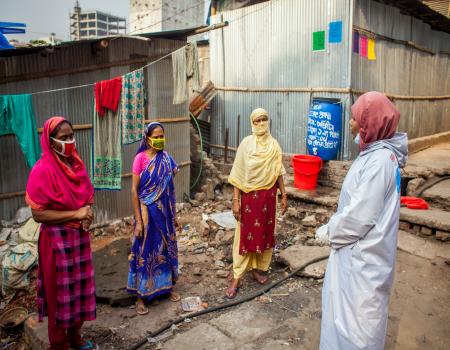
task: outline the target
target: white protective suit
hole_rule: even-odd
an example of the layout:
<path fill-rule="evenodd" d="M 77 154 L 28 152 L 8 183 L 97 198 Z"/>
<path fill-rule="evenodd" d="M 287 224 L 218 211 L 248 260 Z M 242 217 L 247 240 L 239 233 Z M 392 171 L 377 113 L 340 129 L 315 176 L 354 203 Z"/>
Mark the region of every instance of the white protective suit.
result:
<path fill-rule="evenodd" d="M 356 349 L 375 350 L 384 349 L 387 324 L 389 297 L 394 275 L 400 207 L 400 168 L 405 165 L 407 158 L 407 134 L 397 133 L 390 139 L 375 142 L 362 152 L 353 163 L 342 186 L 337 212 L 333 215 L 328 224 L 328 232 L 332 250 L 328 262 L 322 294 L 322 320 L 320 346 L 320 350 L 352 350 Z"/>

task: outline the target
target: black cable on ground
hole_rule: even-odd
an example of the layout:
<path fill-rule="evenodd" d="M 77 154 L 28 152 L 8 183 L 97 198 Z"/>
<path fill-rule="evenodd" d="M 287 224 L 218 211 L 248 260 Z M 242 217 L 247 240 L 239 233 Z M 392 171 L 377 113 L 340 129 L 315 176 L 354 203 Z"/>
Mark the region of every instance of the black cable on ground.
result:
<path fill-rule="evenodd" d="M 326 255 L 311 260 L 301 266 L 290 273 L 286 276 L 281 279 L 270 284 L 240 299 L 231 301 L 223 304 L 184 316 L 174 320 L 171 322 L 163 326 L 154 332 L 150 332 L 143 338 L 131 347 L 130 350 L 137 350 L 147 342 L 149 337 L 155 337 L 172 327 L 172 326 L 183 322 L 187 319 L 196 317 L 241 304 L 262 295 L 271 289 L 272 289 L 288 279 L 294 276 L 304 269 L 308 266 L 326 259 L 330 256 Z"/>
<path fill-rule="evenodd" d="M 431 187 L 445 180 L 446 180 L 450 179 L 450 176 L 447 175 L 436 179 L 428 184 L 423 188 L 421 188 L 421 189 L 417 195 L 417 197 L 420 197 L 424 191 L 425 191 Z"/>

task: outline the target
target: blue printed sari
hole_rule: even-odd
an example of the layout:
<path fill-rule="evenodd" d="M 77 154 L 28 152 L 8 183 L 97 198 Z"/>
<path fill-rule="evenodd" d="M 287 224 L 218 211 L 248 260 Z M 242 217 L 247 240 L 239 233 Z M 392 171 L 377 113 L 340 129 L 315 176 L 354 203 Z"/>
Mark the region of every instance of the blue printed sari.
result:
<path fill-rule="evenodd" d="M 129 258 L 130 264 L 127 287 L 128 291 L 148 301 L 160 295 L 170 293 L 178 277 L 178 258 L 175 228 L 175 197 L 173 179 L 177 164 L 167 152 L 163 151 L 157 154 L 141 174 L 138 192 L 143 223 L 143 233 L 140 238 L 134 237 Z"/>

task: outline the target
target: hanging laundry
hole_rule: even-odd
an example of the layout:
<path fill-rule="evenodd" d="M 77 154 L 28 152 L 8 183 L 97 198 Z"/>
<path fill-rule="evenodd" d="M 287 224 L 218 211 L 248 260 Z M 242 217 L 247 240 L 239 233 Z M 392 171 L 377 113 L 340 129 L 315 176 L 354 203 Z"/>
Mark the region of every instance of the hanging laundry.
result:
<path fill-rule="evenodd" d="M 192 90 L 196 91 L 200 89 L 200 78 L 198 62 L 198 50 L 195 42 L 190 42 L 184 47 L 177 50 L 172 53 L 173 79 L 174 89 L 173 104 L 180 104 L 186 101 L 188 96 L 188 82 L 190 83 Z"/>
<path fill-rule="evenodd" d="M 359 39 L 360 37 L 359 32 L 355 31 L 353 33 L 353 53 L 359 53 Z"/>
<path fill-rule="evenodd" d="M 375 40 L 373 39 L 368 39 L 367 52 L 367 56 L 369 60 L 376 60 L 375 47 Z"/>
<path fill-rule="evenodd" d="M 123 79 L 120 116 L 122 125 L 122 144 L 129 144 L 141 140 L 144 131 L 145 121 L 144 123 L 145 109 L 144 73 L 142 68 L 133 72 L 126 74 Z"/>
<path fill-rule="evenodd" d="M 98 112 L 96 106 L 94 106 L 93 131 L 93 172 L 92 181 L 95 189 L 104 189 L 121 190 L 122 163 L 121 152 L 121 120 L 116 112 L 107 110 L 105 115 L 101 118 Z"/>
<path fill-rule="evenodd" d="M 368 38 L 364 36 L 360 36 L 359 46 L 360 50 L 360 56 L 364 58 L 367 58 L 368 54 Z"/>
<path fill-rule="evenodd" d="M 106 109 L 116 112 L 118 107 L 121 94 L 122 86 L 122 77 L 118 77 L 111 79 L 102 81 L 95 83 L 95 89 L 96 109 L 99 115 L 99 116 L 103 117 Z"/>
<path fill-rule="evenodd" d="M 0 136 L 10 134 L 15 134 L 19 144 L 26 159 L 27 166 L 31 168 L 37 161 L 40 157 L 41 153 L 41 148 L 37 132 L 37 130 L 33 108 L 32 99 L 30 94 L 23 94 L 21 95 L 6 95 L 0 96 Z"/>
<path fill-rule="evenodd" d="M 198 50 L 196 42 L 188 42 L 185 49 L 186 51 L 186 72 L 188 81 L 190 82 L 191 88 L 193 91 L 197 91 L 200 89 L 201 85 L 200 77 L 199 66 Z"/>

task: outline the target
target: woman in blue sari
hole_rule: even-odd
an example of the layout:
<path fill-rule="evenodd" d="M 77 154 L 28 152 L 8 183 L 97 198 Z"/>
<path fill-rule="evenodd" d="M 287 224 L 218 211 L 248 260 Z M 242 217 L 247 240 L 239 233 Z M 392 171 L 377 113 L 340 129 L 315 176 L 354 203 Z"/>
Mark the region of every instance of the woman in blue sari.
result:
<path fill-rule="evenodd" d="M 129 258 L 130 264 L 127 287 L 128 292 L 137 295 L 137 313 L 142 315 L 149 313 L 145 303 L 163 294 L 169 294 L 170 300 L 175 302 L 180 300 L 180 295 L 174 292 L 173 288 L 178 276 L 178 262 L 175 224 L 176 220 L 175 197 L 173 180 L 178 168 L 174 160 L 164 149 L 165 142 L 163 125 L 157 122 L 152 122 L 147 127 L 133 163 L 132 198 L 135 216 L 135 229 L 131 251 Z"/>

